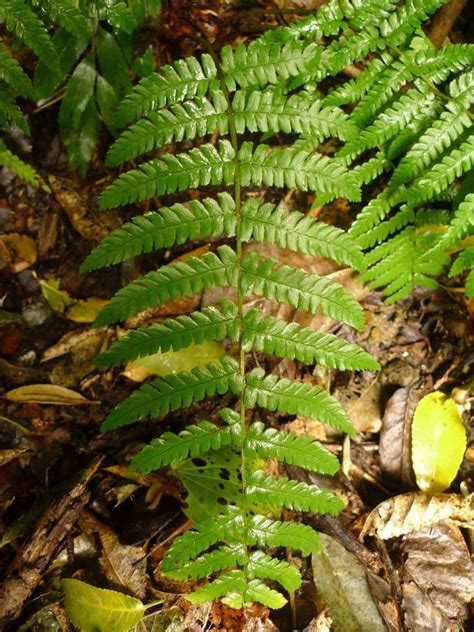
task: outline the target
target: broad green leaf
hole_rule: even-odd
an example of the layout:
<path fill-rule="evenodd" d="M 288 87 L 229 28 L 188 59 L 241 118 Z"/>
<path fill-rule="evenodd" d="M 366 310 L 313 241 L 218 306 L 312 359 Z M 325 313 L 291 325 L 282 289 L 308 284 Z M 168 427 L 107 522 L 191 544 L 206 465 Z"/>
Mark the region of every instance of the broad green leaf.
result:
<path fill-rule="evenodd" d="M 113 87 L 105 78 L 100 75 L 97 76 L 96 94 L 96 98 L 99 109 L 102 115 L 103 119 L 109 130 L 113 135 L 116 131 L 116 126 L 114 125 L 113 116 L 115 110 L 118 104 L 118 99 Z"/>
<path fill-rule="evenodd" d="M 162 376 L 179 373 L 183 371 L 190 371 L 194 368 L 216 361 L 224 354 L 224 350 L 222 346 L 216 342 L 212 341 L 205 341 L 203 344 L 191 345 L 184 349 L 177 351 L 168 351 L 164 353 L 158 353 L 141 358 L 127 364 L 124 373 L 127 377 L 135 381 L 142 381 L 150 375 L 155 375 Z"/>
<path fill-rule="evenodd" d="M 122 52 L 114 36 L 110 33 L 99 27 L 97 37 L 97 53 L 102 74 L 107 81 L 113 86 L 119 98 L 124 97 L 131 88 L 131 82 L 128 73 L 126 61 Z"/>
<path fill-rule="evenodd" d="M 65 596 L 64 607 L 73 624 L 83 632 L 126 632 L 135 626 L 142 618 L 146 608 L 140 600 L 115 591 L 95 587 L 75 579 L 63 579 L 60 584 Z"/>
<path fill-rule="evenodd" d="M 76 68 L 67 86 L 64 98 L 61 104 L 58 120 L 62 138 L 66 144 L 74 137 L 75 133 L 79 128 L 82 116 L 93 96 L 96 78 L 96 72 L 93 58 L 89 55 Z"/>
<path fill-rule="evenodd" d="M 71 165 L 78 168 L 82 177 L 86 176 L 87 168 L 96 147 L 99 129 L 99 121 L 97 109 L 93 98 L 91 98 L 81 119 L 80 124 L 73 137 L 68 144 L 68 152 Z"/>
<path fill-rule="evenodd" d="M 425 493 L 441 492 L 448 488 L 456 476 L 466 448 L 466 434 L 461 415 L 454 401 L 450 399 L 440 391 L 436 391 L 427 395 L 420 400 L 414 414 L 412 429 L 412 461 L 417 483 L 420 489 Z"/>

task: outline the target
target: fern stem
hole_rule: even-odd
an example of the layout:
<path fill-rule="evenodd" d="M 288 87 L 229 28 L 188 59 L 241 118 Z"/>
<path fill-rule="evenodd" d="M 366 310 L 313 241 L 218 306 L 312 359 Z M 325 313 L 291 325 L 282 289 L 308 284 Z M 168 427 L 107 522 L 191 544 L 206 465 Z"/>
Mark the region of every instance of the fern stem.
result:
<path fill-rule="evenodd" d="M 246 384 L 246 354 L 243 348 L 242 342 L 244 330 L 244 319 L 242 281 L 243 271 L 242 262 L 243 258 L 242 237 L 242 214 L 241 181 L 238 136 L 232 108 L 232 101 L 221 66 L 219 58 L 212 47 L 206 40 L 202 40 L 202 44 L 213 58 L 216 65 L 218 76 L 227 104 L 226 112 L 228 121 L 230 141 L 235 153 L 234 194 L 236 221 L 237 286 L 237 338 L 239 349 L 239 368 L 241 387 L 239 406 L 241 433 L 242 439 L 240 452 L 241 464 L 241 477 L 242 499 L 241 509 L 244 522 L 243 543 L 246 550 L 245 560 L 243 566 L 243 601 L 247 588 L 249 579 L 248 575 L 249 555 L 248 535 L 249 518 L 245 504 L 245 492 L 247 485 L 247 471 L 245 449 L 245 440 L 248 429 L 246 418 L 245 396 Z"/>

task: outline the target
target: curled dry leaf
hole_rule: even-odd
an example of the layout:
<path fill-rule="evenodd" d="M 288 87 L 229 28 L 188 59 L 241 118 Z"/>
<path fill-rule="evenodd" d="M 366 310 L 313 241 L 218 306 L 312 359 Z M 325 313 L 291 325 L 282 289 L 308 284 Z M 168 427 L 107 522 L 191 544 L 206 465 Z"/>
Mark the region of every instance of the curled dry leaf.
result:
<path fill-rule="evenodd" d="M 447 520 L 461 527 L 471 528 L 474 523 L 474 493 L 466 497 L 456 494 L 441 494 L 427 495 L 415 492 L 401 495 L 388 499 L 377 506 L 369 515 L 362 530 L 361 537 L 365 535 L 376 535 L 383 539 L 389 539 L 420 530 L 428 526 Z"/>
<path fill-rule="evenodd" d="M 85 323 L 92 323 L 101 309 L 106 305 L 108 301 L 99 298 L 91 297 L 85 300 L 75 299 L 69 296 L 67 292 L 59 289 L 60 281 L 56 279 L 47 280 L 39 280 L 43 295 L 45 299 L 53 310 L 76 322 Z"/>
<path fill-rule="evenodd" d="M 466 447 L 466 433 L 461 415 L 454 401 L 438 390 L 422 398 L 416 408 L 413 419 L 412 430 L 412 460 L 418 486 L 423 492 L 441 492 L 448 488 L 454 479 L 461 464 Z"/>
<path fill-rule="evenodd" d="M 461 621 L 467 617 L 466 606 L 474 597 L 474 564 L 471 558 L 464 538 L 459 528 L 447 523 L 436 525 L 408 535 L 403 541 L 403 550 L 406 556 L 403 572 L 409 579 L 414 581 L 423 592 L 428 595 L 431 601 L 444 617 L 452 620 Z"/>
<path fill-rule="evenodd" d="M 414 488 L 415 484 L 411 463 L 410 444 L 410 435 L 411 423 L 416 404 L 418 400 L 418 396 L 414 388 L 399 388 L 389 399 L 386 406 L 380 436 L 379 448 L 380 462 L 382 469 L 389 477 L 401 482 L 405 487 Z"/>
<path fill-rule="evenodd" d="M 2 396 L 11 401 L 27 403 L 32 403 L 56 405 L 71 405 L 92 404 L 99 403 L 88 400 L 81 394 L 61 386 L 48 384 L 36 384 L 32 385 L 24 386 L 9 391 Z"/>
<path fill-rule="evenodd" d="M 146 589 L 146 556 L 142 547 L 137 546 L 121 545 L 115 532 L 97 519 L 92 513 L 85 511 L 80 515 L 79 524 L 83 532 L 89 536 L 97 536 L 100 548 L 100 564 L 111 586 L 121 590 L 124 589 L 139 598 L 145 597 Z"/>

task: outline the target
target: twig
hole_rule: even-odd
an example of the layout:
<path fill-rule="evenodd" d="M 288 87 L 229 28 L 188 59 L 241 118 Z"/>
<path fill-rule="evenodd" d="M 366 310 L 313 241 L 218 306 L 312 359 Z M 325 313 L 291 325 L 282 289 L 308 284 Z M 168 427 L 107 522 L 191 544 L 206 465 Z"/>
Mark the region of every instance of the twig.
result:
<path fill-rule="evenodd" d="M 467 3 L 467 0 L 451 0 L 438 11 L 434 19 L 428 34 L 429 38 L 436 48 L 440 47 L 449 33 L 461 12 Z"/>

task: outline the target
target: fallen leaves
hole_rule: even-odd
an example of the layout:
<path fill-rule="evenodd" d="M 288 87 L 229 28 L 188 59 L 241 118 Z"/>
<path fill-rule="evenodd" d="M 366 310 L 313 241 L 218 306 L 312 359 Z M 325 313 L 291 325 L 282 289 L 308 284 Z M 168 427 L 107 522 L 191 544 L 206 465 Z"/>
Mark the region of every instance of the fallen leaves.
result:
<path fill-rule="evenodd" d="M 100 298 L 92 297 L 85 300 L 71 298 L 67 292 L 59 289 L 60 285 L 60 281 L 56 279 L 47 280 L 39 280 L 44 298 L 53 310 L 76 322 L 83 323 L 92 323 L 95 319 L 99 311 L 109 302 Z"/>
<path fill-rule="evenodd" d="M 11 268 L 12 272 L 16 274 L 30 267 L 36 262 L 37 256 L 37 249 L 35 241 L 30 237 L 26 235 L 17 233 L 9 233 L 5 235 L 0 235 L 0 269 L 7 267 Z"/>
<path fill-rule="evenodd" d="M 383 539 L 389 539 L 420 530 L 428 526 L 444 521 L 448 521 L 461 527 L 471 528 L 474 523 L 474 494 L 464 497 L 459 494 L 439 494 L 427 495 L 415 492 L 400 495 L 386 500 L 377 506 L 369 515 L 365 523 L 361 536 L 368 535 L 376 535 Z"/>
<path fill-rule="evenodd" d="M 70 406 L 96 403 L 86 399 L 83 395 L 72 390 L 61 386 L 48 384 L 32 384 L 34 385 L 23 386 L 9 391 L 3 395 L 4 398 L 15 402 L 44 404 Z"/>

